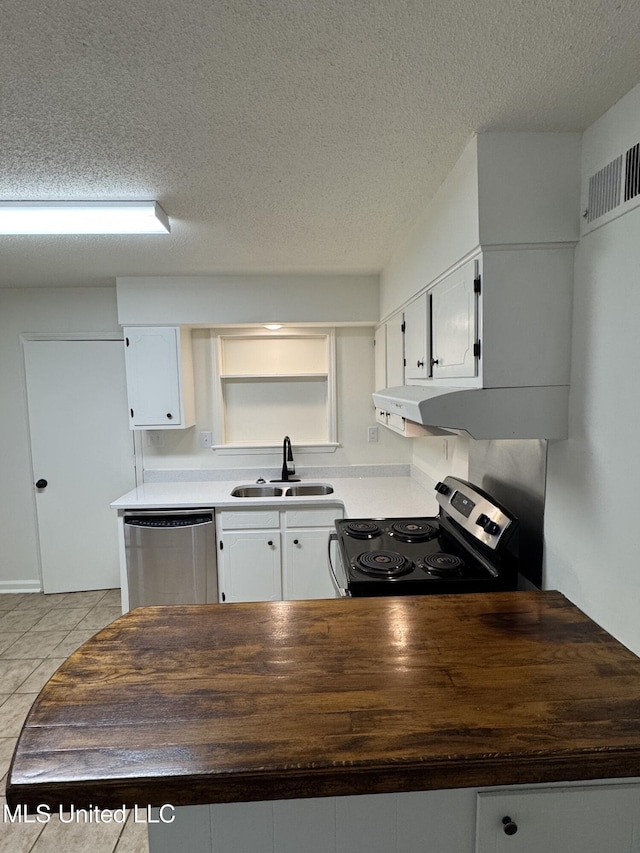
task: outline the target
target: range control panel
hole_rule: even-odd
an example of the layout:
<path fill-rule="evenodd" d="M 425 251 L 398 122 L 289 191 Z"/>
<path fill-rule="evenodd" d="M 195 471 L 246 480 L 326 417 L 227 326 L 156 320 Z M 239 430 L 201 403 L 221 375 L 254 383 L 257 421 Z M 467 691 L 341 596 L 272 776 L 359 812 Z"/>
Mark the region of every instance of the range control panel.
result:
<path fill-rule="evenodd" d="M 498 504 L 488 495 L 472 484 L 448 475 L 444 480 L 436 484 L 437 499 L 442 511 L 448 515 L 476 539 L 495 550 L 507 533 L 516 523 L 515 519 L 505 508 Z"/>

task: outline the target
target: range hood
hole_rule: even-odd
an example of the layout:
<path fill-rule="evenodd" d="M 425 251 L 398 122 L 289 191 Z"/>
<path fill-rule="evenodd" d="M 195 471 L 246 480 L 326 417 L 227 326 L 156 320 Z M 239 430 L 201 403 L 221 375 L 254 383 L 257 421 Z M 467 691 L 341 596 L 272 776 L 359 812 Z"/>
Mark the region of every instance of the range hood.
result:
<path fill-rule="evenodd" d="M 424 426 L 466 432 L 474 439 L 565 439 L 567 435 L 568 397 L 569 387 L 565 385 L 494 388 L 455 387 L 436 385 L 406 385 L 381 390 L 373 393 L 374 406 Z"/>

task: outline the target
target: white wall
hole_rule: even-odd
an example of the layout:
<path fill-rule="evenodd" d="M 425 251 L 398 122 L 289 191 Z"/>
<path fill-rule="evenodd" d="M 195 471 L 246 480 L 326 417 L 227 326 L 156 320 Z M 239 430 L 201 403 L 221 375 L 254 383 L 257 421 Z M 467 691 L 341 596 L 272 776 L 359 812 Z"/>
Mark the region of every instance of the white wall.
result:
<path fill-rule="evenodd" d="M 121 334 L 116 315 L 116 296 L 114 288 L 21 289 L 0 289 L 0 394 L 3 404 L 0 408 L 0 432 L 2 467 L 0 482 L 0 515 L 4 519 L 0 557 L 0 590 L 40 585 L 40 577 L 36 535 L 35 508 L 28 436 L 28 425 L 22 354 L 20 335 L 24 333 L 112 333 L 117 336 Z"/>
<path fill-rule="evenodd" d="M 339 327 L 336 332 L 338 438 L 341 446 L 333 453 L 295 453 L 296 468 L 393 463 L 408 463 L 412 460 L 410 443 L 388 430 L 380 428 L 378 443 L 367 443 L 367 427 L 375 425 L 375 414 L 371 395 L 374 388 L 373 327 Z M 192 333 L 196 390 L 196 426 L 188 430 L 162 431 L 163 447 L 151 447 L 146 440 L 143 446 L 144 466 L 145 472 L 167 469 L 203 469 L 248 468 L 248 476 L 257 475 L 265 468 L 282 466 L 281 454 L 257 454 L 229 455 L 201 449 L 199 445 L 199 432 L 212 430 L 214 378 L 212 374 L 211 335 L 208 329 L 194 329 Z"/>
<path fill-rule="evenodd" d="M 583 237 L 576 250 L 570 406 L 568 442 L 551 443 L 549 450 L 545 531 L 546 547 L 546 587 L 558 589 L 635 652 L 640 654 L 640 560 L 637 541 L 640 470 L 640 456 L 637 451 L 640 428 L 640 383 L 638 379 L 640 302 L 640 209 L 635 209 Z M 640 84 L 585 132 L 583 140 L 583 175 L 585 179 L 632 143 L 640 141 Z M 629 121 L 633 120 L 635 130 L 629 134 Z"/>
<path fill-rule="evenodd" d="M 123 277 L 117 279 L 118 318 L 121 325 L 160 325 L 215 326 L 224 324 L 269 323 L 323 323 L 330 326 L 338 322 L 347 324 L 376 323 L 378 319 L 379 275 L 294 275 L 255 275 L 230 275 L 170 277 Z"/>
<path fill-rule="evenodd" d="M 475 249 L 479 245 L 477 137 L 470 142 L 434 197 L 392 257 L 381 274 L 380 287 L 380 316 L 383 320 L 396 310 L 465 255 Z"/>

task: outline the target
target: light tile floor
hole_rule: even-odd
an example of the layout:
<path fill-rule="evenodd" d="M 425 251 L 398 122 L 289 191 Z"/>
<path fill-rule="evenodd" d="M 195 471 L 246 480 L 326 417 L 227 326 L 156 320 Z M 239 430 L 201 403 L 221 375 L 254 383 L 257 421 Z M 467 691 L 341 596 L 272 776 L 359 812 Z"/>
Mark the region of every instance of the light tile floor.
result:
<path fill-rule="evenodd" d="M 148 853 L 147 825 L 133 822 L 131 815 L 125 823 L 64 823 L 54 814 L 48 823 L 21 823 L 4 820 L 5 792 L 7 775 L 15 744 L 25 718 L 40 689 L 68 655 L 121 613 L 119 589 L 46 595 L 40 593 L 22 594 L 0 594 L 0 853 L 85 853 Z"/>

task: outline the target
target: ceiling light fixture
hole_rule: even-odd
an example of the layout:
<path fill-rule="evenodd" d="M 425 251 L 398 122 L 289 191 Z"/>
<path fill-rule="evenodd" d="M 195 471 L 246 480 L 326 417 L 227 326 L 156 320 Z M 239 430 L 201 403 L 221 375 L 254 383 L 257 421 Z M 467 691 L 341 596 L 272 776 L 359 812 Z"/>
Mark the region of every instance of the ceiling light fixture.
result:
<path fill-rule="evenodd" d="M 276 324 L 267 324 L 264 327 L 270 331 L 274 331 L 278 330 L 282 328 L 282 325 Z"/>
<path fill-rule="evenodd" d="M 10 235 L 41 234 L 124 234 L 169 233 L 170 229 L 168 216 L 156 201 L 0 201 L 0 234 Z"/>

